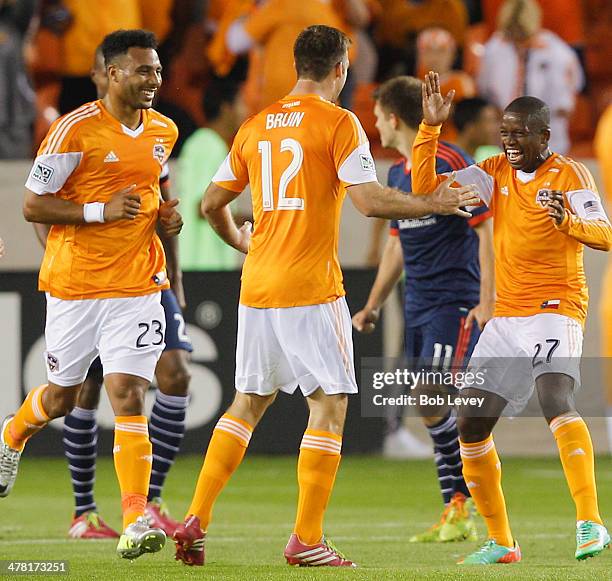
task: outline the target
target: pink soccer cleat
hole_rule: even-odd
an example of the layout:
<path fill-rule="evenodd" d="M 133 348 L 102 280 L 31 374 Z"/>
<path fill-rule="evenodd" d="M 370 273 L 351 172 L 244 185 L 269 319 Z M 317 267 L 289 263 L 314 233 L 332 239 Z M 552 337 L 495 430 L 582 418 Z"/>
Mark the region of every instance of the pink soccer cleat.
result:
<path fill-rule="evenodd" d="M 323 537 L 320 543 L 312 545 L 306 545 L 301 542 L 296 534 L 292 534 L 286 547 L 284 553 L 285 559 L 289 565 L 298 566 L 321 566 L 344 567 L 357 567 L 357 564 L 345 558 L 343 554 L 339 552 L 331 542 Z"/>
<path fill-rule="evenodd" d="M 189 566 L 203 566 L 205 561 L 205 552 L 204 548 L 205 536 L 205 532 L 201 531 L 199 518 L 193 515 L 189 515 L 183 524 L 178 525 L 173 536 L 176 546 L 176 550 L 175 559 L 180 561 Z"/>
<path fill-rule="evenodd" d="M 118 532 L 108 526 L 96 512 L 89 511 L 73 519 L 71 526 L 68 532 L 69 537 L 76 539 L 99 539 L 120 538 Z"/>

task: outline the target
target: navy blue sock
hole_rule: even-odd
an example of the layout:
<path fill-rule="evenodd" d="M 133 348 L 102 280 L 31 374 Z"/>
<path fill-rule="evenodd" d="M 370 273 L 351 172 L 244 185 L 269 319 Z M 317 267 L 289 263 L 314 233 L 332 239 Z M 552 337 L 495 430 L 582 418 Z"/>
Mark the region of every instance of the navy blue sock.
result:
<path fill-rule="evenodd" d="M 447 416 L 434 426 L 428 427 L 428 431 L 434 444 L 435 459 L 440 487 L 444 503 L 448 503 L 456 492 L 460 492 L 469 497 L 470 495 L 464 480 L 462 472 L 462 463 L 460 454 L 459 437 L 456 422 L 455 412 L 450 412 Z"/>
<path fill-rule="evenodd" d="M 188 404 L 189 396 L 173 396 L 165 395 L 158 388 L 149 423 L 149 433 L 153 448 L 153 462 L 148 497 L 149 501 L 156 497 L 160 497 L 164 481 L 178 451 L 185 431 L 185 411 Z"/>
<path fill-rule="evenodd" d="M 64 418 L 63 439 L 65 456 L 68 460 L 75 503 L 75 516 L 79 516 L 88 511 L 96 511 L 96 505 L 93 494 L 97 451 L 97 426 L 95 418 L 95 410 L 91 410 L 75 407 L 70 414 Z"/>

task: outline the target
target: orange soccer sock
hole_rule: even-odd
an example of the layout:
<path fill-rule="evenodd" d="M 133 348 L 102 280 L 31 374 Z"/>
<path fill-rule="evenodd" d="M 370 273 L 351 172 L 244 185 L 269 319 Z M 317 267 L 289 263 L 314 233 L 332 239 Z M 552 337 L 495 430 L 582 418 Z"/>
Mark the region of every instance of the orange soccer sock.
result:
<path fill-rule="evenodd" d="M 489 538 L 493 539 L 500 545 L 513 548 L 514 542 L 509 523 L 501 482 L 501 465 L 491 434 L 489 437 L 483 441 L 475 443 L 467 443 L 460 441 L 460 447 L 464 479 L 479 512 L 485 520 Z"/>
<path fill-rule="evenodd" d="M 556 440 L 562 465 L 571 494 L 576 506 L 577 520 L 590 520 L 603 525 L 598 509 L 597 493 L 595 479 L 593 447 L 588 429 L 582 418 L 575 412 L 570 412 L 556 417 L 550 423 L 550 428 Z"/>
<path fill-rule="evenodd" d="M 301 443 L 297 469 L 299 489 L 299 494 L 296 521 L 294 531 L 302 543 L 310 545 L 320 542 L 323 535 L 323 518 L 330 498 L 341 457 L 342 437 L 333 433 L 319 430 L 307 429 Z"/>
<path fill-rule="evenodd" d="M 243 459 L 251 437 L 253 429 L 247 422 L 226 413 L 219 420 L 215 428 L 206 453 L 203 466 L 199 475 L 193 499 L 187 514 L 198 516 L 202 530 L 206 531 L 211 520 L 213 506 L 217 498 Z"/>
<path fill-rule="evenodd" d="M 123 530 L 140 516 L 144 516 L 152 464 L 152 445 L 149 439 L 147 421 L 147 417 L 138 415 L 136 416 L 116 416 L 115 420 L 114 445 L 113 451 L 115 468 L 120 487 L 123 517 Z"/>
<path fill-rule="evenodd" d="M 30 392 L 15 415 L 8 424 L 3 435 L 5 442 L 12 448 L 16 450 L 22 451 L 28 439 L 43 428 L 50 420 L 43 407 L 42 400 L 42 395 L 49 385 L 45 384 L 36 388 Z"/>

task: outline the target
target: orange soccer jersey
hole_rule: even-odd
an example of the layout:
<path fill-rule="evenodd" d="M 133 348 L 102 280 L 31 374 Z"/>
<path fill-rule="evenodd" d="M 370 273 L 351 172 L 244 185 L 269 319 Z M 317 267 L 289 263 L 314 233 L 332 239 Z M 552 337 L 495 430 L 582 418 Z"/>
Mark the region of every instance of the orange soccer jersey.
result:
<path fill-rule="evenodd" d="M 466 184 L 475 183 L 482 200 L 490 205 L 494 219 L 495 270 L 497 293 L 495 317 L 527 316 L 549 312 L 569 316 L 584 324 L 588 305 L 588 292 L 583 265 L 583 243 L 598 249 L 609 249 L 612 242 L 612 230 L 599 199 L 592 176 L 582 164 L 558 154 L 553 154 L 534 172 L 529 174 L 512 169 L 503 153 L 457 172 L 457 181 Z M 421 124 L 413 151 L 413 189 L 420 192 L 432 191 L 442 177 L 435 178 L 435 155 L 440 128 Z M 558 228 L 547 213 L 548 194 L 552 190 L 561 190 L 564 195 L 565 208 L 570 211 Z"/>
<path fill-rule="evenodd" d="M 301 306 L 331 302 L 344 295 L 338 255 L 339 222 L 346 185 L 376 181 L 376 174 L 366 135 L 354 114 L 331 103 L 316 95 L 290 95 L 247 120 L 239 130 L 228 156 L 213 178 L 213 182 L 230 191 L 241 192 L 249 182 L 251 189 L 255 227 L 243 269 L 240 302 L 247 306 L 263 308 Z"/>
<path fill-rule="evenodd" d="M 160 196 L 159 178 L 162 167 L 170 155 L 178 134 L 175 124 L 169 119 L 153 110 L 142 110 L 142 123 L 137 130 L 129 130 L 108 112 L 100 100 L 87 104 L 55 121 L 41 145 L 26 184 L 27 188 L 39 195 L 51 194 L 76 203 L 107 202 L 115 192 L 134 184 L 141 199 L 140 213 L 133 221 L 121 220 L 109 223 L 91 223 L 75 225 L 52 225 L 49 235 L 39 277 L 39 289 L 61 299 L 83 299 L 140 296 L 168 288 L 165 272 L 165 257 L 156 229 Z"/>

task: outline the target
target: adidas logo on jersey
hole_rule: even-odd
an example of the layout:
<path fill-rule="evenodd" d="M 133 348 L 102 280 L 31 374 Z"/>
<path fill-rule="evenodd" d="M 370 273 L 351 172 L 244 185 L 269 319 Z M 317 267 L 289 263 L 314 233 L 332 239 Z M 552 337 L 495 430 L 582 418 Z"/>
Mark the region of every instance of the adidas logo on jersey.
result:
<path fill-rule="evenodd" d="M 111 150 L 106 156 L 104 159 L 104 163 L 120 162 L 118 161 L 120 161 L 116 154 Z"/>
<path fill-rule="evenodd" d="M 508 196 L 509 195 L 508 188 L 507 186 L 502 186 L 500 190 L 502 195 Z"/>

